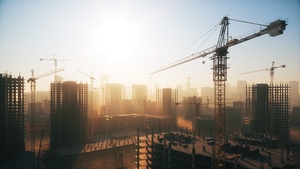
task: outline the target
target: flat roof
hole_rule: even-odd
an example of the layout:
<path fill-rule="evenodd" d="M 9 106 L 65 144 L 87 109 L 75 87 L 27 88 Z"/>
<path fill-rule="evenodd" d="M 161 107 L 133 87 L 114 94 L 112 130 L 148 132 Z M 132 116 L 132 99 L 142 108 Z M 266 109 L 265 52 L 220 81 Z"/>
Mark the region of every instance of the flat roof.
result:
<path fill-rule="evenodd" d="M 248 168 L 260 168 L 261 162 L 261 155 L 265 157 L 263 163 L 265 169 L 274 167 L 278 167 L 280 168 L 289 163 L 293 164 L 294 153 L 290 152 L 290 160 L 287 160 L 286 156 L 286 150 L 283 150 L 284 154 L 283 158 L 284 164 L 281 163 L 281 150 L 279 149 L 264 148 L 264 151 L 262 151 L 261 147 L 250 145 L 248 143 L 247 147 L 251 150 L 259 149 L 259 155 L 255 156 L 243 156 L 243 159 L 240 158 L 240 154 L 232 154 L 226 153 L 225 155 L 226 161 L 230 161 L 230 162 L 234 163 L 234 157 L 237 156 L 238 160 L 238 164 L 239 164 Z M 199 154 L 212 157 L 212 153 L 213 147 L 212 145 L 208 145 L 208 141 L 209 137 L 202 138 L 197 136 L 193 139 L 193 134 L 189 134 L 187 135 L 184 131 L 183 135 L 191 137 L 193 141 L 187 142 L 182 142 L 181 144 L 177 141 L 172 141 L 165 139 L 167 147 L 171 142 L 171 149 L 175 150 L 189 154 L 192 154 L 193 144 L 194 142 L 195 150 L 195 154 Z M 147 139 L 145 136 L 140 137 L 141 142 L 146 141 L 151 141 L 152 136 L 153 135 L 149 134 Z M 158 134 L 154 134 L 153 141 L 157 144 L 164 144 L 164 141 L 160 142 L 158 139 Z M 228 140 L 231 146 L 240 145 L 240 144 L 232 140 Z M 268 166 L 268 157 L 269 153 L 271 154 L 272 166 Z M 164 134 L 168 134 L 168 131 L 163 133 L 159 134 L 160 139 L 164 137 Z M 171 132 L 171 133 L 180 135 L 182 132 Z M 203 151 L 203 146 L 205 146 L 205 151 Z M 242 147 L 246 147 L 244 143 Z M 143 146 L 147 144 L 141 144 Z"/>

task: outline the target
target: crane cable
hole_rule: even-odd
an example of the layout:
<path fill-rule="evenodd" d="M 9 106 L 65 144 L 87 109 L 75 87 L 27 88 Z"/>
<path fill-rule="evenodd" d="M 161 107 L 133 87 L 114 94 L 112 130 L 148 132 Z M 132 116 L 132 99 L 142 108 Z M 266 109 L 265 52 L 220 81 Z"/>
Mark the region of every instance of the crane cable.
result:
<path fill-rule="evenodd" d="M 220 24 L 219 23 L 216 25 L 204 34 L 198 38 L 198 39 L 193 42 L 188 46 L 172 58 L 167 62 L 169 63 L 175 58 L 186 50 L 194 44 L 199 40 L 205 36 L 207 34 L 214 29 L 214 32 Z M 200 45 L 201 46 L 202 46 L 204 42 Z M 199 46 L 196 51 L 200 48 Z M 211 36 L 210 34 L 209 38 Z M 207 40 L 206 38 L 205 42 Z"/>
<path fill-rule="evenodd" d="M 216 27 L 210 35 L 206 38 L 203 42 L 195 51 L 192 55 L 196 53 L 199 49 L 208 39 L 209 38 L 210 38 L 212 34 L 216 31 L 218 27 L 216 26 L 220 26 L 218 25 L 214 26 Z"/>
<path fill-rule="evenodd" d="M 229 18 L 229 20 L 240 22 L 245 23 L 256 25 L 261 26 L 266 26 L 266 27 L 269 25 L 260 24 L 251 22 L 245 21 L 234 19 Z"/>

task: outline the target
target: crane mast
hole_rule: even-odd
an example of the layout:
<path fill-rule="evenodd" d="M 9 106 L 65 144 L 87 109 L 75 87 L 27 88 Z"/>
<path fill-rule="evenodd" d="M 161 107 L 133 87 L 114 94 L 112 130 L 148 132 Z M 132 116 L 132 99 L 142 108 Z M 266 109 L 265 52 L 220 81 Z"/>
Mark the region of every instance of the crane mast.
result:
<path fill-rule="evenodd" d="M 43 77 L 50 75 L 54 73 L 56 73 L 64 70 L 63 68 L 59 68 L 43 74 L 36 77 L 34 77 L 34 70 L 31 70 L 31 76 L 33 76 L 26 81 L 29 83 L 30 83 L 31 97 L 31 129 L 31 150 L 35 155 L 35 100 L 36 84 L 36 80 Z"/>
<path fill-rule="evenodd" d="M 213 62 L 213 68 L 214 94 L 214 112 L 215 116 L 214 125 L 214 131 L 215 143 L 213 149 L 213 168 L 225 168 L 225 146 L 223 146 L 225 142 L 225 83 L 227 80 L 227 58 L 228 48 L 230 47 L 249 40 L 260 36 L 268 33 L 272 37 L 274 37 L 282 34 L 287 24 L 285 20 L 279 20 L 272 22 L 263 29 L 259 28 L 252 34 L 241 37 L 238 39 L 233 39 L 229 41 L 229 32 L 228 28 L 229 24 L 229 18 L 225 16 L 220 23 L 221 27 L 220 32 L 218 39 L 217 45 L 187 57 L 174 62 L 159 69 L 150 74 L 154 74 L 196 59 L 207 56 L 213 54 L 210 58 Z M 237 19 L 233 21 L 238 21 Z M 245 23 L 250 23 L 249 21 Z"/>

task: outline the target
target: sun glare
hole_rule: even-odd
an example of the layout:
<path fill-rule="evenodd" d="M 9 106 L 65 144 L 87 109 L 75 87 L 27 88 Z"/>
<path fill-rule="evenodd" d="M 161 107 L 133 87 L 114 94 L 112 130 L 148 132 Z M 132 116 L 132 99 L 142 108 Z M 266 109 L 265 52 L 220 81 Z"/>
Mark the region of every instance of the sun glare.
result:
<path fill-rule="evenodd" d="M 118 62 L 120 61 L 125 62 L 130 60 L 132 56 L 133 52 L 137 45 L 136 31 L 133 25 L 132 25 L 124 20 L 108 20 L 101 26 L 98 38 L 99 44 L 99 50 L 105 55 L 104 57 L 109 61 L 115 63 L 113 62 Z"/>

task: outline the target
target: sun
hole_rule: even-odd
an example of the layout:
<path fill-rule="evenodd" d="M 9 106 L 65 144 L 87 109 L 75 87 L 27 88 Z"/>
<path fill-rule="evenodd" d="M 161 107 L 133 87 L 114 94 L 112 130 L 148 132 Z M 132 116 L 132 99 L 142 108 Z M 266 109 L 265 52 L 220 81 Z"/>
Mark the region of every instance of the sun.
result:
<path fill-rule="evenodd" d="M 123 19 L 109 19 L 111 20 L 106 20 L 102 25 L 100 29 L 99 33 L 97 37 L 99 42 L 99 50 L 106 56 L 104 56 L 108 61 L 113 62 L 126 61 L 131 59 L 134 50 L 136 49 L 137 45 L 137 39 L 136 30 L 134 26 L 125 20 Z"/>

